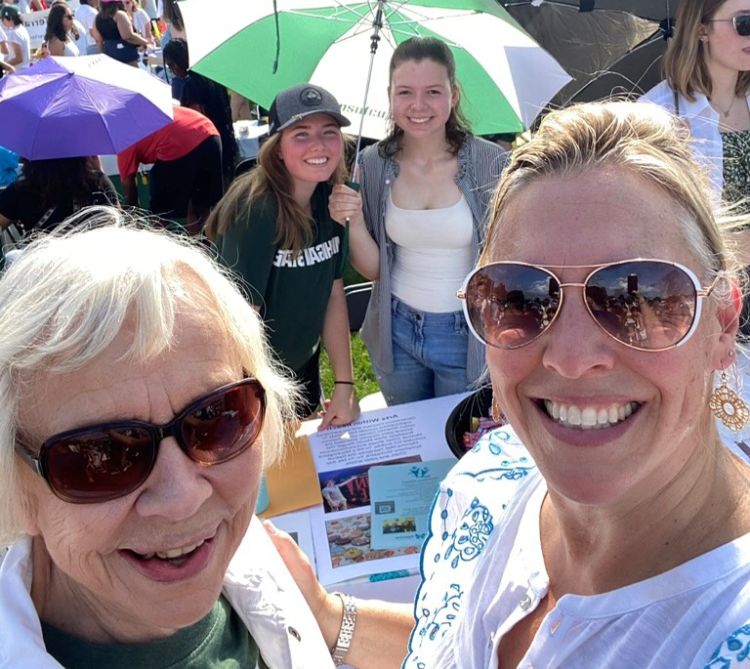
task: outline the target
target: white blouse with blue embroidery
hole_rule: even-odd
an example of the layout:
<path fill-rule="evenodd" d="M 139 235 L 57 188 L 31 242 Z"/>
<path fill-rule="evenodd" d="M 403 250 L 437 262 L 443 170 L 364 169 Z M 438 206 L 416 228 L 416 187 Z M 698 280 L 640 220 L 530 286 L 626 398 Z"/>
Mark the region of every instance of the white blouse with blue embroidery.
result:
<path fill-rule="evenodd" d="M 547 487 L 531 458 L 512 430 L 506 427 L 487 436 L 457 464 L 441 485 L 433 507 L 430 534 L 422 552 L 422 582 L 415 601 L 416 623 L 403 669 L 498 669 L 497 650 L 501 637 L 540 603 L 547 593 L 548 577 L 542 556 L 538 518 Z M 676 669 L 734 669 L 750 666 L 750 533 L 662 574 L 607 593 L 593 596 L 563 595 L 544 620 L 518 669 L 586 669 L 599 668 Z"/>

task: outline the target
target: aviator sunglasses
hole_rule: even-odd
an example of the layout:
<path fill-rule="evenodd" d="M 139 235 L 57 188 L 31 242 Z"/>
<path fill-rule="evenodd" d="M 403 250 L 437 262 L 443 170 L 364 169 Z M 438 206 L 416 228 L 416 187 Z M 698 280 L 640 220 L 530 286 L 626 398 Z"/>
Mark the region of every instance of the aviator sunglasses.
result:
<path fill-rule="evenodd" d="M 705 23 L 722 22 L 732 23 L 735 31 L 738 36 L 746 36 L 750 35 L 750 14 L 741 14 L 735 16 L 730 19 L 707 19 Z"/>
<path fill-rule="evenodd" d="M 161 441 L 168 437 L 174 437 L 182 451 L 194 462 L 207 466 L 223 463 L 240 455 L 255 442 L 261 431 L 266 407 L 265 392 L 259 381 L 253 378 L 246 378 L 217 389 L 193 402 L 167 424 L 162 425 L 136 420 L 117 421 L 82 427 L 60 433 L 45 440 L 37 455 L 20 443 L 16 442 L 16 450 L 46 481 L 54 494 L 64 501 L 77 504 L 105 502 L 128 495 L 146 482 L 155 465 Z"/>
<path fill-rule="evenodd" d="M 596 324 L 609 336 L 628 347 L 641 351 L 663 351 L 684 344 L 694 332 L 700 319 L 702 298 L 708 297 L 721 277 L 721 272 L 710 286 L 702 287 L 696 275 L 688 268 L 668 261 L 639 258 L 598 265 L 542 267 L 525 263 L 500 261 L 480 267 L 471 272 L 457 295 L 462 301 L 467 322 L 476 337 L 487 345 L 502 349 L 516 349 L 531 343 L 551 327 L 563 306 L 564 288 L 581 287 L 585 306 Z M 562 282 L 552 269 L 593 269 L 582 283 Z"/>

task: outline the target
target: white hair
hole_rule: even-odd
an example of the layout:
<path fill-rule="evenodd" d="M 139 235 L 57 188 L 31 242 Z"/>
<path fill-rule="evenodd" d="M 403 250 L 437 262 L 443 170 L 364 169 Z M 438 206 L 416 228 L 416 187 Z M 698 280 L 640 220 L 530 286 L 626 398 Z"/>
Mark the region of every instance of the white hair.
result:
<path fill-rule="evenodd" d="M 177 306 L 188 304 L 212 310 L 247 372 L 257 378 L 266 390 L 267 408 L 263 430 L 264 466 L 274 462 L 282 453 L 297 391 L 270 353 L 260 319 L 225 271 L 200 247 L 189 239 L 139 226 L 118 209 L 99 207 L 85 210 L 52 233 L 35 238 L 0 278 L 0 491 L 0 547 L 20 538 L 23 491 L 19 489 L 18 467 L 27 467 L 14 452 L 17 424 L 17 408 L 24 381 L 34 375 L 64 373 L 83 367 L 106 349 L 117 336 L 126 320 L 134 322 L 133 340 L 125 358 L 143 362 L 169 349 L 173 341 Z"/>

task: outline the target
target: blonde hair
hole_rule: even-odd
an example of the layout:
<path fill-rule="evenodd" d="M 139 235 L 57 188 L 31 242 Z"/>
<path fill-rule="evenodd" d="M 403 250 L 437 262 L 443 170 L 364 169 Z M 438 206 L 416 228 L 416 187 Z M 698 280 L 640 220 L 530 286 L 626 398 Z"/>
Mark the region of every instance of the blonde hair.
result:
<path fill-rule="evenodd" d="M 706 62 L 706 44 L 699 39 L 701 30 L 727 0 L 691 0 L 679 3 L 676 17 L 675 35 L 670 39 L 662 61 L 662 73 L 672 90 L 676 91 L 689 100 L 694 102 L 696 92 L 712 97 L 712 83 Z M 747 95 L 750 90 L 750 72 L 740 72 L 735 87 L 736 94 Z"/>
<path fill-rule="evenodd" d="M 275 241 L 282 248 L 298 252 L 313 242 L 314 231 L 308 215 L 293 197 L 294 191 L 293 180 L 279 155 L 279 145 L 282 134 L 291 128 L 287 128 L 269 138 L 260 148 L 257 166 L 246 174 L 239 176 L 232 184 L 222 199 L 213 210 L 206 223 L 204 229 L 206 236 L 213 241 L 228 230 L 231 225 L 246 217 L 261 198 L 270 197 L 274 198 L 278 210 L 277 217 L 277 232 Z M 330 185 L 342 183 L 346 180 L 347 172 L 344 157 L 346 150 L 346 142 L 341 135 L 344 144 L 340 161 L 329 180 Z"/>
<path fill-rule="evenodd" d="M 502 177 L 491 206 L 489 231 L 481 262 L 486 262 L 496 237 L 502 234 L 505 211 L 514 195 L 528 183 L 544 177 L 571 177 L 597 168 L 614 168 L 629 171 L 661 189 L 685 212 L 678 220 L 686 242 L 707 271 L 723 271 L 739 280 L 740 267 L 725 240 L 712 207 L 709 178 L 694 161 L 690 146 L 690 132 L 680 120 L 664 109 L 655 105 L 624 102 L 582 104 L 552 112 L 544 118 L 537 132 L 529 142 L 516 149 Z"/>
<path fill-rule="evenodd" d="M 174 343 L 176 312 L 187 304 L 196 309 L 208 309 L 223 329 L 243 368 L 260 381 L 266 391 L 267 409 L 262 434 L 264 467 L 280 458 L 287 435 L 286 420 L 293 416 L 294 386 L 279 370 L 266 343 L 260 318 L 225 273 L 201 248 L 187 240 L 164 232 L 140 228 L 118 209 L 103 207 L 88 209 L 68 221 L 66 228 L 35 239 L 0 278 L 0 491 L 0 547 L 20 538 L 23 491 L 19 489 L 19 467 L 27 467 L 14 452 L 18 416 L 17 409 L 25 380 L 41 373 L 47 375 L 67 372 L 84 367 L 113 342 L 127 320 L 134 320 L 133 340 L 125 357 L 139 363 L 165 352 Z"/>

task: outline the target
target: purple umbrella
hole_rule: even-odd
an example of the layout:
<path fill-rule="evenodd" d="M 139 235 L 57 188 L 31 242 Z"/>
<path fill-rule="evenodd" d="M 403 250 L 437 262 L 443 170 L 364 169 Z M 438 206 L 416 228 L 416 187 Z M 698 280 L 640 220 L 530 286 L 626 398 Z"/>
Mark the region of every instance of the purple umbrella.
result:
<path fill-rule="evenodd" d="M 0 80 L 0 145 L 11 149 L 25 158 L 34 160 L 118 153 L 172 121 L 172 100 L 170 87 L 152 75 L 103 55 L 76 57 L 48 57 L 36 64 Z"/>

